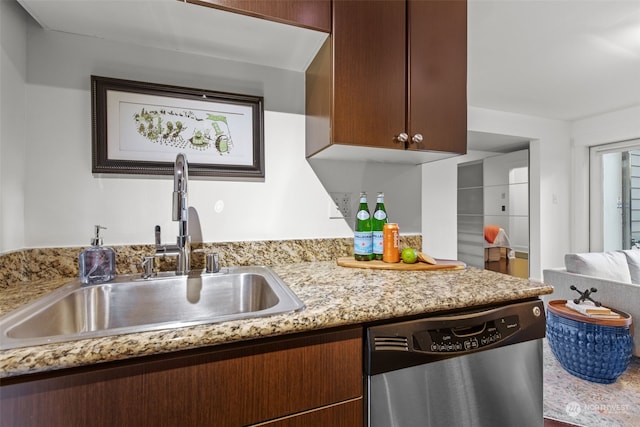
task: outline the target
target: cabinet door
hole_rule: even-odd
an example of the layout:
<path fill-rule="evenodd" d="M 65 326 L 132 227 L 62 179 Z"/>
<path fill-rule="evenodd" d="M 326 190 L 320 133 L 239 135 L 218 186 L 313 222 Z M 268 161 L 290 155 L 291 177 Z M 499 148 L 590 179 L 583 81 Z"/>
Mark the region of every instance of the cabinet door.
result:
<path fill-rule="evenodd" d="M 404 149 L 404 144 L 398 143 L 393 139 L 405 129 L 406 89 L 406 6 L 405 1 L 334 1 L 333 6 L 334 19 L 333 26 L 333 107 L 332 143 Z"/>
<path fill-rule="evenodd" d="M 185 0 L 188 2 L 222 9 L 257 17 L 298 26 L 327 32 L 331 32 L 331 0 L 212 0 Z"/>
<path fill-rule="evenodd" d="M 467 103 L 466 97 L 467 43 L 467 1 L 455 0 L 432 1 L 408 0 L 409 49 L 409 83 L 408 132 L 410 140 L 415 135 L 420 134 L 423 138 L 422 143 L 410 143 L 408 148 L 413 149 L 466 153 Z"/>
<path fill-rule="evenodd" d="M 362 329 L 357 328 L 237 344 L 226 347 L 188 351 L 180 353 L 42 374 L 32 377 L 3 379 L 0 389 L 1 426 L 82 426 L 101 427 L 124 426 L 148 427 L 165 426 L 198 427 L 203 426 L 232 427 L 297 415 L 316 409 L 353 401 L 354 404 L 310 416 L 311 420 L 353 414 L 362 398 Z"/>

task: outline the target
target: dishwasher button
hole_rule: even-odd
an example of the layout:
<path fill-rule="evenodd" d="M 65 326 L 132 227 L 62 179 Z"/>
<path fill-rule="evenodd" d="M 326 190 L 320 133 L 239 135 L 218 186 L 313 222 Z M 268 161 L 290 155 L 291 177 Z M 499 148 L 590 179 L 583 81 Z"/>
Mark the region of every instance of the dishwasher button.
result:
<path fill-rule="evenodd" d="M 420 351 L 429 351 L 430 348 L 433 352 L 434 344 L 432 338 L 428 331 L 420 331 L 418 332 L 414 332 L 413 335 L 414 348 Z"/>

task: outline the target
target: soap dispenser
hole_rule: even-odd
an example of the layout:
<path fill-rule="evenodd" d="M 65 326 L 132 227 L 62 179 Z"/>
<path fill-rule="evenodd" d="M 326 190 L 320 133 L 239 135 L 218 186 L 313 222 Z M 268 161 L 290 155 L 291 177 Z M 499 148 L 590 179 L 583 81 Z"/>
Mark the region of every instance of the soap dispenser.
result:
<path fill-rule="evenodd" d="M 115 277 L 115 271 L 116 267 L 115 260 L 115 252 L 112 248 L 102 246 L 102 239 L 100 236 L 100 230 L 106 228 L 96 224 L 95 229 L 95 235 L 91 240 L 91 246 L 80 253 L 79 258 L 79 275 L 82 284 L 95 284 L 107 282 L 111 280 Z"/>

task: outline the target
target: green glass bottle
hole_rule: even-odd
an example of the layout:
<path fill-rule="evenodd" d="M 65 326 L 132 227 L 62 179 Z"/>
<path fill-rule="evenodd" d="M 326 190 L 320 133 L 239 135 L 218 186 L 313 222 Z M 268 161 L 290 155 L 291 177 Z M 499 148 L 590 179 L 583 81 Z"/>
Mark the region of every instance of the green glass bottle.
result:
<path fill-rule="evenodd" d="M 374 258 L 381 261 L 383 257 L 383 227 L 388 221 L 386 210 L 384 204 L 384 193 L 379 192 L 377 196 L 376 205 L 372 220 L 373 250 Z"/>
<path fill-rule="evenodd" d="M 356 260 L 363 261 L 368 261 L 373 259 L 373 245 L 372 222 L 368 207 L 366 192 L 361 192 L 358 211 L 356 215 L 356 219 L 354 237 L 354 256 Z"/>

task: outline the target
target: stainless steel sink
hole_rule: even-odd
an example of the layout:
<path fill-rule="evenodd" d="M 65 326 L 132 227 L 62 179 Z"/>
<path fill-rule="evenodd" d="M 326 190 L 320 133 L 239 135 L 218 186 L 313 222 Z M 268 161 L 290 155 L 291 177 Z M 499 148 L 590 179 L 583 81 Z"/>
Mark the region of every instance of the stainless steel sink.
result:
<path fill-rule="evenodd" d="M 0 318 L 0 330 L 2 334 L 0 349 L 4 349 L 137 332 L 174 328 L 193 325 L 259 317 L 300 310 L 306 307 L 269 267 L 227 267 L 219 273 L 209 274 L 200 273 L 183 276 L 165 273 L 158 277 L 143 279 L 138 275 L 119 275 L 114 281 L 104 284 L 82 287 L 79 281 L 75 281 L 29 304 Z"/>

